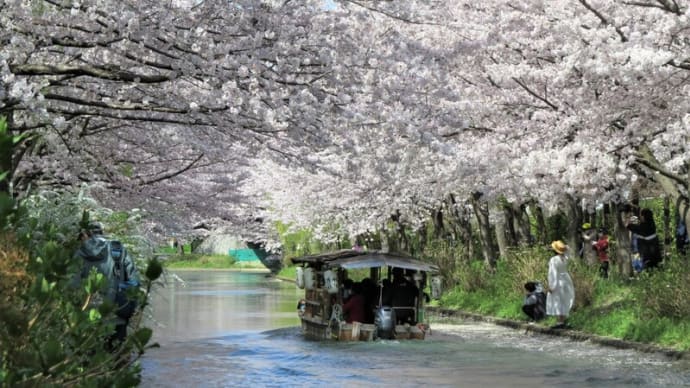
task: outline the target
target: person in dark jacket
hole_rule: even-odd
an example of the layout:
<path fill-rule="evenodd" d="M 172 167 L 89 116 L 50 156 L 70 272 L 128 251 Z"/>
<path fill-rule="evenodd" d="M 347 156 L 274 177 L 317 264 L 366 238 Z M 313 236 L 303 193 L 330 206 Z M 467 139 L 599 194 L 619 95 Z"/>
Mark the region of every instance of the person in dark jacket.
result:
<path fill-rule="evenodd" d="M 364 323 L 366 319 L 365 304 L 365 299 L 362 290 L 361 283 L 358 282 L 353 284 L 352 289 L 352 294 L 348 300 L 343 304 L 343 314 L 347 323 L 357 322 Z"/>
<path fill-rule="evenodd" d="M 540 282 L 528 282 L 523 286 L 527 292 L 527 294 L 524 300 L 522 308 L 523 312 L 533 321 L 538 321 L 543 319 L 546 314 L 546 295 Z"/>
<path fill-rule="evenodd" d="M 133 310 L 135 305 L 127 304 L 131 302 L 123 301 L 124 295 L 124 289 L 131 287 L 138 287 L 140 283 L 139 272 L 130 255 L 119 242 L 110 240 L 104 236 L 102 224 L 92 221 L 85 230 L 80 233 L 82 244 L 74 255 L 82 259 L 82 268 L 73 281 L 74 284 L 79 284 L 88 277 L 92 268 L 104 275 L 107 281 L 106 289 L 99 293 L 102 301 L 109 301 L 116 304 L 116 313 L 114 318 L 115 332 L 108 340 L 107 347 L 112 350 L 117 342 L 123 342 L 126 337 L 130 315 L 134 311 L 129 311 L 124 315 L 121 309 Z"/>
<path fill-rule="evenodd" d="M 643 269 L 656 268 L 662 262 L 660 243 L 659 239 L 656 233 L 656 226 L 654 220 L 653 213 L 649 208 L 645 208 L 640 211 L 639 223 L 627 222 L 626 227 L 630 232 L 634 234 L 633 238 L 636 238 L 638 251 L 642 261 Z"/>

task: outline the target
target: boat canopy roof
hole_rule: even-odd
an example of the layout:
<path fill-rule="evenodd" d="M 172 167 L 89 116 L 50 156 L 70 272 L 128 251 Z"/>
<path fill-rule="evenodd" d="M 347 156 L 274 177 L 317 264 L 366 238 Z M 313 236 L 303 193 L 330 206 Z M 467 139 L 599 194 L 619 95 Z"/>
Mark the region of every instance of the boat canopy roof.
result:
<path fill-rule="evenodd" d="M 314 255 L 310 255 L 291 259 L 294 264 L 305 264 L 313 266 L 323 265 L 332 268 L 354 269 L 380 267 L 391 267 L 407 269 L 428 272 L 438 272 L 438 266 L 424 262 L 413 257 L 402 253 L 387 253 L 375 251 L 340 250 L 336 251 Z"/>

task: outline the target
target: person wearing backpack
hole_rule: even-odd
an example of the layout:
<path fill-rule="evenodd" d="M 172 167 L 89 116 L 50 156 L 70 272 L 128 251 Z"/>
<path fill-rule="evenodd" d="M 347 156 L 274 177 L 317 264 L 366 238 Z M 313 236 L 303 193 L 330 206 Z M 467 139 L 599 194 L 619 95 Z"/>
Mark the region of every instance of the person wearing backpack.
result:
<path fill-rule="evenodd" d="M 522 309 L 525 314 L 534 322 L 542 320 L 546 315 L 546 295 L 544 292 L 543 285 L 539 282 L 535 281 L 531 281 L 524 284 L 524 287 L 527 293 L 524 299 Z"/>
<path fill-rule="evenodd" d="M 96 222 L 91 222 L 81 234 L 82 243 L 75 255 L 82 259 L 82 266 L 77 280 L 80 282 L 87 278 L 92 268 L 105 276 L 107 283 L 107 287 L 100 295 L 103 301 L 108 300 L 115 304 L 115 332 L 108 339 L 107 347 L 112 350 L 116 343 L 123 342 L 126 337 L 129 321 L 136 309 L 136 301 L 128 297 L 127 290 L 133 287 L 138 287 L 140 283 L 138 270 L 131 257 L 121 242 L 104 237 L 102 225 Z"/>

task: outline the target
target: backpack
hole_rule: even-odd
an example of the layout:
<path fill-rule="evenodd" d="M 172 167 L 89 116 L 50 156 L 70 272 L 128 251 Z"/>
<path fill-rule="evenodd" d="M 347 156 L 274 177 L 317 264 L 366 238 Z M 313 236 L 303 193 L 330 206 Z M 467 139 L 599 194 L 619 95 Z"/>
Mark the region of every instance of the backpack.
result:
<path fill-rule="evenodd" d="M 109 256 L 113 262 L 113 273 L 117 282 L 117 290 L 115 295 L 116 315 L 121 318 L 127 320 L 133 316 L 136 310 L 137 306 L 136 300 L 129 297 L 127 291 L 131 287 L 135 285 L 129 282 L 126 259 L 127 253 L 122 243 L 116 239 L 109 242 Z"/>

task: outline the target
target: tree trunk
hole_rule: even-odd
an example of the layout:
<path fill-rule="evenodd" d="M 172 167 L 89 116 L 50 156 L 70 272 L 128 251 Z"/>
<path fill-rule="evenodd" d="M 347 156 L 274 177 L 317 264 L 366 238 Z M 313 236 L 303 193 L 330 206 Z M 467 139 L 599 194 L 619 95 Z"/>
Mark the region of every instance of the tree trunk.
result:
<path fill-rule="evenodd" d="M 472 229 L 472 227 L 469 216 L 464 209 L 460 211 L 457 205 L 454 195 L 450 194 L 447 199 L 448 213 L 452 219 L 452 228 L 455 239 L 461 243 L 463 247 L 463 253 L 458 258 L 458 260 L 464 260 L 469 263 L 475 256 L 475 247 Z M 456 263 L 457 267 L 462 263 Z"/>
<path fill-rule="evenodd" d="M 444 220 L 443 211 L 443 207 L 435 210 L 433 213 L 432 217 L 434 229 L 434 237 L 438 239 L 442 239 L 446 237 L 447 233 Z"/>
<path fill-rule="evenodd" d="M 0 123 L 1 127 L 0 128 L 0 174 L 6 174 L 4 179 L 0 180 L 0 193 L 10 194 L 10 183 L 12 180 L 12 174 L 13 170 L 12 165 L 12 158 L 14 151 L 12 135 L 10 131 L 5 125 Z"/>
<path fill-rule="evenodd" d="M 582 222 L 582 212 L 581 207 L 576 198 L 570 196 L 566 196 L 564 203 L 567 225 L 567 235 L 565 236 L 566 244 L 570 247 L 571 257 L 576 256 L 579 250 L 582 246 L 582 237 L 580 233 Z"/>
<path fill-rule="evenodd" d="M 527 207 L 525 204 L 517 206 L 513 206 L 513 218 L 514 228 L 516 235 L 516 241 L 517 245 L 524 244 L 530 246 L 534 244 L 534 239 L 531 232 L 531 226 L 530 222 L 529 217 L 526 211 Z"/>
<path fill-rule="evenodd" d="M 417 238 L 416 244 L 413 244 L 412 249 L 409 253 L 415 256 L 419 255 L 420 253 L 424 251 L 426 245 L 427 239 L 427 231 L 428 223 L 423 223 L 419 230 L 414 234 Z"/>
<path fill-rule="evenodd" d="M 500 257 L 505 258 L 507 257 L 507 250 L 510 244 L 508 236 L 509 236 L 509 232 L 507 226 L 507 221 L 505 216 L 504 218 L 500 218 L 494 225 L 495 229 L 495 234 L 499 253 Z M 505 207 L 501 210 L 503 210 L 504 215 L 506 214 L 509 208 Z"/>
<path fill-rule="evenodd" d="M 670 200 L 669 196 L 665 196 L 663 204 L 663 233 L 664 231 L 663 248 L 662 257 L 667 257 L 665 256 L 670 255 L 672 242 L 675 235 L 675 230 L 671 227 L 670 204 Z"/>
<path fill-rule="evenodd" d="M 460 256 L 468 263 L 472 261 L 475 256 L 475 250 L 474 236 L 471 223 L 466 217 L 460 217 L 456 218 L 457 222 L 458 232 L 458 238 L 462 243 L 464 247 L 464 254 Z"/>
<path fill-rule="evenodd" d="M 495 268 L 497 249 L 495 246 L 492 234 L 491 225 L 489 219 L 489 213 L 488 204 L 480 199 L 482 194 L 476 193 L 472 199 L 472 206 L 478 223 L 483 256 L 485 263 L 491 268 Z"/>
<path fill-rule="evenodd" d="M 505 243 L 508 248 L 517 246 L 518 238 L 515 227 L 515 214 L 513 204 L 505 204 L 502 208 L 503 217 L 505 221 Z M 504 249 L 501 253 L 502 257 L 505 257 L 504 252 Z"/>
<path fill-rule="evenodd" d="M 404 225 L 400 221 L 400 217 L 399 213 L 391 215 L 391 219 L 394 223 L 394 230 L 388 236 L 389 247 L 392 251 L 399 252 L 409 252 L 410 245 L 408 237 L 406 233 Z"/>
<path fill-rule="evenodd" d="M 548 238 L 548 234 L 546 228 L 546 224 L 544 216 L 543 211 L 539 205 L 535 201 L 530 205 L 533 210 L 533 214 L 537 225 L 536 227 L 537 243 L 543 245 L 549 244 Z"/>

